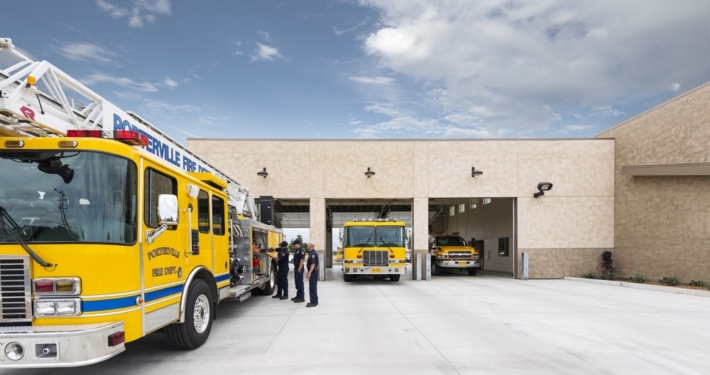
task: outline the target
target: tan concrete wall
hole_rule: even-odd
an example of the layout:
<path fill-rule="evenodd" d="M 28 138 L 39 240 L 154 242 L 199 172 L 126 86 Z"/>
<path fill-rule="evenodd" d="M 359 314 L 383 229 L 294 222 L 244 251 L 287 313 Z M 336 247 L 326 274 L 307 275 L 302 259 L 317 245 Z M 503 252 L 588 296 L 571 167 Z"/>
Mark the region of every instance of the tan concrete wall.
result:
<path fill-rule="evenodd" d="M 664 276 L 679 275 L 686 282 L 692 279 L 710 281 L 710 176 L 672 177 L 637 177 L 621 175 L 621 167 L 625 165 L 646 164 L 704 162 L 710 161 L 710 84 L 706 84 L 603 133 L 599 137 L 614 138 L 616 143 L 615 182 L 615 263 L 626 269 L 628 274 L 638 273 L 656 279 Z"/>
<path fill-rule="evenodd" d="M 325 230 L 318 229 L 324 222 L 324 198 L 414 198 L 414 251 L 426 251 L 427 229 L 425 208 L 428 197 L 445 198 L 479 197 L 494 198 L 519 198 L 519 247 L 544 249 L 601 248 L 613 247 L 614 143 L 610 140 L 387 140 L 381 141 L 359 140 L 313 140 L 293 141 L 220 139 L 216 140 L 190 139 L 188 145 L 190 149 L 250 189 L 255 196 L 268 195 L 283 199 L 292 198 L 311 199 L 312 208 L 320 211 L 311 219 L 311 238 L 322 245 L 325 241 Z M 555 187 L 542 198 L 533 199 L 537 184 L 544 181 L 552 182 Z M 265 166 L 269 176 L 263 179 L 255 174 Z M 377 173 L 369 180 L 364 174 L 368 166 Z M 471 178 L 471 169 L 474 165 L 483 175 Z"/>

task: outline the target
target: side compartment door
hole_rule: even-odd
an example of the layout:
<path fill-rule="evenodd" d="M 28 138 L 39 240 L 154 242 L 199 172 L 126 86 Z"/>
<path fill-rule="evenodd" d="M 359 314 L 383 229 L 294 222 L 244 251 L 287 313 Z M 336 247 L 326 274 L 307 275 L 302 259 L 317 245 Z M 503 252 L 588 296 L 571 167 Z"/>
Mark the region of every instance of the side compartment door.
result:
<path fill-rule="evenodd" d="M 144 200 L 144 224 L 146 228 L 144 232 L 142 261 L 143 265 L 144 303 L 144 329 L 146 334 L 174 321 L 179 318 L 179 304 L 184 282 L 186 275 L 184 255 L 187 249 L 187 218 L 179 204 L 178 225 L 170 225 L 160 234 L 150 240 L 152 234 L 161 227 L 158 213 L 159 197 L 164 194 L 180 196 L 177 179 L 167 170 L 157 165 L 148 164 L 143 173 L 145 180 L 143 196 Z"/>

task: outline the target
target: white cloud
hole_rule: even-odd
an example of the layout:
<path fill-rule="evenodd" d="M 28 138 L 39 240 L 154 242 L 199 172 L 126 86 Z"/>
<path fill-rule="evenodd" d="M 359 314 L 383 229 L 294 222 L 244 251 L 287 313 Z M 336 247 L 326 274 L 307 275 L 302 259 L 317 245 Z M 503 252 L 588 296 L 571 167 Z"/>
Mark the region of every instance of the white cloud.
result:
<path fill-rule="evenodd" d="M 269 33 L 270 32 L 262 31 L 257 31 L 257 35 L 266 42 L 271 43 L 275 42 L 274 41 L 274 40 Z"/>
<path fill-rule="evenodd" d="M 96 0 L 96 4 L 99 10 L 109 14 L 109 16 L 115 19 L 119 19 L 127 17 L 129 26 L 133 28 L 142 28 L 146 22 L 150 24 L 155 22 L 155 15 L 171 15 L 171 0 L 135 0 L 127 7 L 117 6 L 105 0 Z"/>
<path fill-rule="evenodd" d="M 578 131 L 585 130 L 593 128 L 593 126 L 589 125 L 567 125 L 562 128 L 569 131 Z"/>
<path fill-rule="evenodd" d="M 349 79 L 356 82 L 368 84 L 390 84 L 394 82 L 395 81 L 393 78 L 380 76 L 373 77 L 357 76 L 350 76 Z"/>
<path fill-rule="evenodd" d="M 364 20 L 350 28 L 342 30 L 339 29 L 335 26 L 333 26 L 334 33 L 337 35 L 340 35 L 351 32 L 365 25 L 370 21 L 370 17 L 366 17 Z"/>
<path fill-rule="evenodd" d="M 167 77 L 166 77 L 163 82 L 163 85 L 169 88 L 173 89 L 178 87 L 179 85 L 180 84 L 176 81 Z"/>
<path fill-rule="evenodd" d="M 667 92 L 669 81 L 687 87 L 704 83 L 710 75 L 710 34 L 696 32 L 707 28 L 710 5 L 703 1 L 688 2 L 682 7 L 664 0 L 631 0 L 616 2 L 601 2 L 589 0 L 451 0 L 444 2 L 436 0 L 359 0 L 360 4 L 373 8 L 380 13 L 380 28 L 369 34 L 363 42 L 363 51 L 376 60 L 377 68 L 390 70 L 407 78 L 398 78 L 398 84 L 413 83 L 425 93 L 403 104 L 402 96 L 411 92 L 411 87 L 401 88 L 399 94 L 388 93 L 394 102 L 390 108 L 406 109 L 420 114 L 409 116 L 427 124 L 427 118 L 437 120 L 443 135 L 447 126 L 455 126 L 448 133 L 475 133 L 522 135 L 527 132 L 559 126 L 562 112 L 569 117 L 580 115 L 618 116 L 624 113 L 618 109 L 601 107 L 622 101 L 628 106 Z M 390 129 L 392 124 L 383 124 L 379 129 Z M 366 128 L 366 134 L 372 134 L 373 128 Z"/>
<path fill-rule="evenodd" d="M 254 55 L 252 57 L 252 61 L 262 60 L 271 61 L 278 59 L 285 59 L 279 52 L 277 48 L 259 43 L 257 41 L 257 48 Z"/>
<path fill-rule="evenodd" d="M 158 92 L 156 85 L 146 82 L 137 82 L 129 78 L 121 77 L 115 77 L 110 75 L 99 73 L 93 73 L 88 76 L 80 80 L 84 84 L 89 86 L 98 83 L 107 83 L 134 90 L 144 92 Z"/>
<path fill-rule="evenodd" d="M 679 83 L 675 83 L 671 85 L 671 90 L 674 91 L 678 91 L 680 89 L 681 85 Z"/>
<path fill-rule="evenodd" d="M 150 99 L 144 99 L 141 104 L 142 108 L 150 112 L 201 112 L 201 107 L 196 105 L 190 104 L 182 104 L 180 105 L 172 104 L 162 100 Z"/>
<path fill-rule="evenodd" d="M 114 52 L 109 50 L 102 46 L 97 44 L 85 42 L 78 42 L 74 43 L 68 43 L 61 46 L 58 50 L 59 53 L 66 58 L 75 61 L 92 61 L 107 65 L 109 64 L 118 65 L 116 59 L 118 55 Z"/>

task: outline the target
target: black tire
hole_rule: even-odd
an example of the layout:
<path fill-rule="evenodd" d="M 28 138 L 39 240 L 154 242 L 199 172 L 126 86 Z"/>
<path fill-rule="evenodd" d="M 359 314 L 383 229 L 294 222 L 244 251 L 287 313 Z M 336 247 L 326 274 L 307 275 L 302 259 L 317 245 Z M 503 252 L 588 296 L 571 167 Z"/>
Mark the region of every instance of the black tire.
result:
<path fill-rule="evenodd" d="M 476 276 L 478 271 L 478 268 L 469 268 L 468 270 L 468 274 L 471 276 Z"/>
<path fill-rule="evenodd" d="M 354 277 L 353 275 L 349 274 L 344 274 L 344 280 L 345 282 L 349 282 L 353 281 Z"/>
<path fill-rule="evenodd" d="M 431 269 L 432 275 L 438 276 L 443 274 L 443 268 L 439 267 L 436 263 L 436 262 L 435 258 L 431 258 Z"/>
<path fill-rule="evenodd" d="M 187 295 L 187 299 L 185 307 L 185 322 L 172 324 L 164 328 L 164 333 L 169 346 L 176 349 L 194 349 L 199 347 L 207 341 L 211 330 L 214 304 L 213 306 L 211 289 L 204 280 L 197 279 L 191 285 Z M 200 315 L 201 321 L 195 323 L 195 319 L 196 315 Z M 195 314 L 195 309 L 199 309 L 198 314 Z"/>
<path fill-rule="evenodd" d="M 397 274 L 399 275 L 391 275 L 389 276 L 389 280 L 392 282 L 398 282 L 400 280 L 400 276 L 402 275 Z"/>
<path fill-rule="evenodd" d="M 276 264 L 272 263 L 270 271 L 270 281 L 264 284 L 262 289 L 261 290 L 261 294 L 264 295 L 268 296 L 272 295 L 274 291 L 276 288 L 276 280 L 277 275 L 276 270 Z"/>

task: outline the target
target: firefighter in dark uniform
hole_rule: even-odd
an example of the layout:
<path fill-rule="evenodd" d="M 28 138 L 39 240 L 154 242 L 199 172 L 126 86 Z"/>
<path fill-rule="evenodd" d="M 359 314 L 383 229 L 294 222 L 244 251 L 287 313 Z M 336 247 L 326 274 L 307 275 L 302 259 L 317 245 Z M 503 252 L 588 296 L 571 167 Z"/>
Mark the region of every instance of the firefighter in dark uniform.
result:
<path fill-rule="evenodd" d="M 298 303 L 305 302 L 304 286 L 303 277 L 305 269 L 304 261 L 305 259 L 305 252 L 301 245 L 301 241 L 297 239 L 293 243 L 296 250 L 295 251 L 293 259 L 295 284 L 297 292 L 296 297 L 292 298 L 294 303 Z"/>
<path fill-rule="evenodd" d="M 309 291 L 310 301 L 307 305 L 307 307 L 314 307 L 318 305 L 317 285 L 319 265 L 319 261 L 317 253 L 314 248 L 314 242 L 308 242 L 308 256 L 307 267 L 308 271 L 306 277 L 309 281 Z"/>
<path fill-rule="evenodd" d="M 278 253 L 274 256 L 272 256 L 277 262 L 278 269 L 277 274 L 277 293 L 271 298 L 278 298 L 282 300 L 288 299 L 288 284 L 287 277 L 289 269 L 288 263 L 289 259 L 288 243 L 286 241 L 282 241 L 279 245 Z"/>

